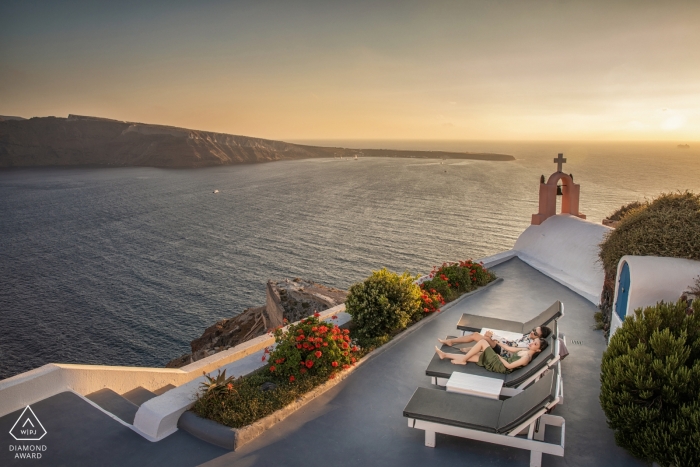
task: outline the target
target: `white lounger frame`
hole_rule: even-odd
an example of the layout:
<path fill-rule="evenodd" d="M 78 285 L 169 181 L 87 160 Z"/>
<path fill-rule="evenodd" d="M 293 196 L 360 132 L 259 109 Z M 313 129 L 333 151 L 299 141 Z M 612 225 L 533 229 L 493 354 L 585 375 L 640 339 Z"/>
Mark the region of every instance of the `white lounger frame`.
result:
<path fill-rule="evenodd" d="M 558 397 L 524 422 L 506 434 L 491 433 L 412 418 L 408 418 L 408 427 L 425 430 L 425 446 L 434 448 L 436 444 L 436 433 L 439 433 L 528 450 L 531 452 L 530 459 L 530 467 L 541 467 L 542 454 L 548 454 L 563 457 L 565 442 L 565 420 L 559 416 L 550 415 L 545 413 L 561 402 L 559 398 L 563 398 L 563 386 L 560 373 L 556 381 Z M 545 430 L 547 425 L 561 427 L 561 436 L 559 444 L 544 442 Z M 517 437 L 516 436 L 527 430 L 527 438 Z"/>

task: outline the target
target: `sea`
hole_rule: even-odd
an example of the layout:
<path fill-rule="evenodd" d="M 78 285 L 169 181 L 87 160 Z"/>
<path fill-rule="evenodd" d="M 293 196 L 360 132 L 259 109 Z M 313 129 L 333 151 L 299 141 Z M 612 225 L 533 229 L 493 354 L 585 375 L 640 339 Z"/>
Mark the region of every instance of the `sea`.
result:
<path fill-rule="evenodd" d="M 185 170 L 146 168 L 47 168 L 0 170 L 0 380 L 52 362 L 159 367 L 189 351 L 189 343 L 219 319 L 234 317 L 248 307 L 264 305 L 267 280 L 300 277 L 344 290 L 382 267 L 398 272 L 421 274 L 446 261 L 482 258 L 509 249 L 537 211 L 539 179 L 557 170 L 553 160 L 561 152 L 567 160 L 562 169 L 581 185 L 581 211 L 597 223 L 625 203 L 653 198 L 661 193 L 690 190 L 700 194 L 700 143 L 681 150 L 675 143 L 481 142 L 457 141 L 302 141 L 307 144 L 368 148 L 488 152 L 514 155 L 514 162 L 396 158 L 316 159 Z"/>

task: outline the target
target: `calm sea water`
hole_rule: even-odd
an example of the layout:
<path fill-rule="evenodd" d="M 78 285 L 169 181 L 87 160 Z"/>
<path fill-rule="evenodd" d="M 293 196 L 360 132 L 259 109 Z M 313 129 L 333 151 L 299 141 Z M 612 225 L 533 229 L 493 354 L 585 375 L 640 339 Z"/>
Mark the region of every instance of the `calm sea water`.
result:
<path fill-rule="evenodd" d="M 380 267 L 423 274 L 442 261 L 482 257 L 510 248 L 537 210 L 539 176 L 556 170 L 552 160 L 561 151 L 569 159 L 565 167 L 582 186 L 581 210 L 596 222 L 624 203 L 670 191 L 689 189 L 700 193 L 700 151 L 675 149 L 675 144 L 610 144 L 419 142 L 345 142 L 344 146 L 500 152 L 515 155 L 516 162 L 440 161 L 411 159 L 313 160 L 191 170 L 169 170 L 145 168 L 107 169 L 41 169 L 0 171 L 0 379 L 52 362 L 158 366 L 189 351 L 189 342 L 217 320 L 239 314 L 244 308 L 264 304 L 266 280 L 299 276 L 344 289 Z"/>

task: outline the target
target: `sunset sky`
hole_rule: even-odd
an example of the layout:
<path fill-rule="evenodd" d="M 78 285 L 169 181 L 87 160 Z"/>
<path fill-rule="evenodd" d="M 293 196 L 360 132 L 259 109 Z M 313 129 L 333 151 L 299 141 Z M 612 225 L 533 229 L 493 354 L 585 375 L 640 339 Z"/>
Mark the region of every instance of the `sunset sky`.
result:
<path fill-rule="evenodd" d="M 397 1 L 375 2 L 326 0 L 315 2 L 148 2 L 1 2 L 0 7 L 0 115 L 64 117 L 71 113 L 277 139 L 355 139 L 566 140 L 661 140 L 683 142 L 700 140 L 700 1 L 667 1 Z"/>

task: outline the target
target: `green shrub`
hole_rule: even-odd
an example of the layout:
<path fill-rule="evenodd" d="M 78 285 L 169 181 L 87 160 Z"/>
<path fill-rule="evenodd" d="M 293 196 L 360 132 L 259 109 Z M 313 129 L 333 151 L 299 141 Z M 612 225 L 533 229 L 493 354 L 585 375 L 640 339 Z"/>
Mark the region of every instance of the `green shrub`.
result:
<path fill-rule="evenodd" d="M 675 304 L 660 303 L 656 306 L 635 310 L 635 316 L 628 316 L 612 338 L 602 360 L 600 402 L 608 420 L 608 424 L 615 432 L 616 442 L 636 456 L 663 466 L 688 467 L 700 466 L 700 301 L 696 300 L 692 310 L 688 310 L 686 301 L 680 300 Z"/>
<path fill-rule="evenodd" d="M 384 268 L 375 272 L 363 282 L 354 284 L 350 289 L 345 303 L 347 311 L 352 317 L 357 335 L 362 338 L 374 338 L 386 335 L 396 330 L 405 328 L 410 322 L 419 320 L 422 316 L 422 305 L 420 288 L 414 283 L 415 279 L 407 272 L 399 275 Z"/>
<path fill-rule="evenodd" d="M 622 206 L 617 210 L 607 217 L 610 221 L 620 221 L 628 213 L 633 210 L 643 207 L 643 204 L 638 201 L 635 201 Z"/>

